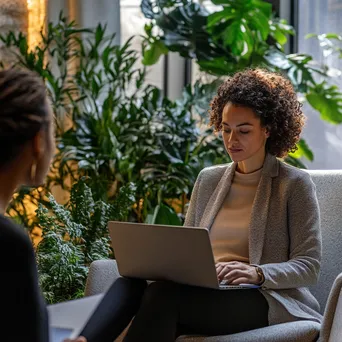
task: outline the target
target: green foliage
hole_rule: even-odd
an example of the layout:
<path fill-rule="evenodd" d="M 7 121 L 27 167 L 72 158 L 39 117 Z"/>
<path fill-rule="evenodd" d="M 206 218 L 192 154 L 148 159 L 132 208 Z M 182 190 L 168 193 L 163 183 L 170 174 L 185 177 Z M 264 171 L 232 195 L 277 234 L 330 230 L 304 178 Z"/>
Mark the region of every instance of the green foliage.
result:
<path fill-rule="evenodd" d="M 187 87 L 182 98 L 177 101 L 172 101 L 162 95 L 160 89 L 145 84 L 145 70 L 135 66 L 139 55 L 131 47 L 131 39 L 122 46 L 118 46 L 113 43 L 114 36 L 107 36 L 105 28 L 99 24 L 95 30 L 80 30 L 61 15 L 59 23 L 48 25 L 46 34 L 42 34 L 42 44 L 29 52 L 26 37 L 21 34 L 17 36 L 12 33 L 0 38 L 16 56 L 15 64 L 38 72 L 45 81 L 56 117 L 56 137 L 58 149 L 45 188 L 20 190 L 11 203 L 9 213 L 34 233 L 37 226 L 42 229 L 42 239 L 37 248 L 37 257 L 40 280 L 47 301 L 51 303 L 79 297 L 83 291 L 89 263 L 95 259 L 111 257 L 108 241 L 107 227 L 108 219 L 160 223 L 181 224 L 194 182 L 199 172 L 204 166 L 230 161 L 222 143 L 207 129 L 200 129 L 199 125 L 203 123 L 210 99 L 205 90 L 214 89 L 211 85 L 196 84 L 195 88 Z M 55 184 L 71 195 L 67 205 L 60 205 L 49 195 Z M 28 203 L 30 208 L 38 207 L 37 215 L 27 213 Z M 135 189 L 131 188 L 130 184 L 135 184 Z"/>
<path fill-rule="evenodd" d="M 162 203 L 161 204 L 156 206 L 154 213 L 147 216 L 146 223 L 153 224 L 174 225 L 179 226 L 183 225 L 180 219 L 174 211 L 168 206 Z"/>
<path fill-rule="evenodd" d="M 37 215 L 42 232 L 42 238 L 37 247 L 36 254 L 38 265 L 40 284 L 46 299 L 49 303 L 53 303 L 76 298 L 82 295 L 82 289 L 84 289 L 89 264 L 93 261 L 99 259 L 106 259 L 112 256 L 107 226 L 109 220 L 126 220 L 128 212 L 134 202 L 136 187 L 132 184 L 122 187 L 114 203 L 109 205 L 100 200 L 95 200 L 85 178 L 82 178 L 72 187 L 70 201 L 64 206 L 57 203 L 53 196 L 49 194 L 50 211 L 43 204 L 39 204 Z"/>
<path fill-rule="evenodd" d="M 265 63 L 264 54 L 272 47 L 282 50 L 289 34 L 294 34 L 293 28 L 284 21 L 273 17 L 271 4 L 257 0 L 211 1 L 217 5 L 221 5 L 222 9 L 211 13 L 202 5 L 188 1 L 169 1 L 168 6 L 164 6 L 157 2 L 149 0 L 143 0 L 141 7 L 143 12 L 147 18 L 151 19 L 151 23 L 147 24 L 145 47 L 163 43 L 168 50 L 177 52 L 184 57 L 194 59 L 203 71 L 216 75 L 226 75 L 251 65 Z M 144 52 L 144 64 L 150 65 L 156 62 Z M 152 30 L 157 26 L 160 30 Z M 162 53 L 167 53 L 164 48 Z"/>
<path fill-rule="evenodd" d="M 299 159 L 303 157 L 311 161 L 313 161 L 314 157 L 313 153 L 305 141 L 306 140 L 301 139 L 297 145 L 297 149 L 298 148 L 294 153 L 290 153 L 288 157 L 292 159 L 291 160 L 295 159 Z M 290 163 L 293 164 L 293 162 Z"/>
<path fill-rule="evenodd" d="M 306 97 L 311 106 L 315 109 L 320 113 L 322 119 L 329 122 L 334 124 L 338 124 L 342 123 L 342 95 L 337 86 L 333 85 L 328 85 L 325 81 L 319 84 L 315 84 L 306 95 Z"/>
<path fill-rule="evenodd" d="M 146 28 L 146 38 L 144 42 L 144 57 L 143 62 L 147 65 L 155 64 L 161 54 L 165 54 L 169 51 L 178 52 L 181 56 L 194 60 L 203 72 L 218 76 L 227 76 L 246 67 L 264 67 L 270 70 L 280 72 L 287 76 L 293 84 L 296 90 L 304 95 L 310 105 L 319 112 L 322 119 L 331 123 L 341 123 L 342 104 L 340 100 L 340 92 L 336 86 L 330 86 L 326 83 L 331 76 L 340 76 L 340 72 L 325 65 L 321 65 L 314 61 L 311 55 L 303 54 L 285 54 L 284 49 L 288 36 L 295 34 L 295 30 L 283 19 L 275 17 L 270 3 L 262 0 L 212 0 L 213 5 L 219 5 L 217 10 L 209 12 L 203 3 L 195 3 L 191 1 L 172 1 L 160 2 L 152 0 L 142 0 L 141 7 L 144 14 L 150 21 Z M 325 56 L 333 53 L 341 55 L 341 45 L 335 43 L 340 43 L 342 39 L 340 35 L 329 33 L 330 34 L 308 36 L 317 38 L 324 50 Z M 312 154 L 299 152 L 291 155 L 288 160 L 291 164 L 295 164 L 300 167 L 305 166 L 300 161 L 296 164 L 297 156 L 308 157 Z M 154 49 L 157 44 L 164 47 L 151 57 L 147 52 Z M 300 143 L 297 148 L 302 149 Z"/>
<path fill-rule="evenodd" d="M 139 56 L 131 47 L 131 39 L 120 47 L 113 43 L 114 35 L 106 35 L 106 28 L 99 24 L 95 30 L 78 30 L 74 23 L 69 23 L 61 14 L 60 20 L 56 25 L 48 24 L 47 34 L 42 34 L 42 44 L 31 51 L 27 50 L 26 36 L 10 34 L 0 38 L 16 55 L 16 64 L 35 70 L 45 79 L 56 114 L 57 129 L 56 136 L 58 149 L 48 181 L 47 191 L 55 184 L 70 192 L 70 185 L 81 176 L 88 176 L 89 184 L 95 199 L 111 203 L 115 198 L 120 187 L 132 181 L 137 185 L 135 205 L 128 215 L 131 220 L 142 222 L 162 204 L 178 211 L 182 220 L 185 210 L 185 205 L 190 196 L 193 184 L 201 168 L 213 162 L 230 161 L 219 140 L 215 139 L 210 130 L 202 130 L 197 127 L 207 113 L 209 101 L 215 88 L 211 85 L 196 84 L 193 90 L 190 86 L 185 89 L 183 98 L 177 101 L 172 101 L 164 97 L 159 89 L 145 84 L 145 70 L 135 66 Z M 168 200 L 178 198 L 182 204 L 176 208 L 170 207 Z M 12 203 L 14 208 L 21 207 L 23 202 L 17 201 Z M 34 219 L 30 226 L 37 224 Z M 31 224 L 26 220 L 25 224 Z"/>
<path fill-rule="evenodd" d="M 337 54 L 339 58 L 342 58 L 342 49 L 341 44 L 342 40 L 342 36 L 338 34 L 334 33 L 328 33 L 324 34 L 309 34 L 305 37 L 308 38 L 306 39 L 313 38 L 317 39 L 323 51 L 324 58 L 334 54 Z"/>

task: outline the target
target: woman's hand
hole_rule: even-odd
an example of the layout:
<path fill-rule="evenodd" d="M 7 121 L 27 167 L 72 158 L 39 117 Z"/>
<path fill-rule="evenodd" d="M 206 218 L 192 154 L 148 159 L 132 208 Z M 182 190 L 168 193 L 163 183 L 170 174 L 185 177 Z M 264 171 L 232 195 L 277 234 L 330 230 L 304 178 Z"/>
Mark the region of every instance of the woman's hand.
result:
<path fill-rule="evenodd" d="M 87 339 L 85 337 L 81 336 L 79 337 L 78 337 L 75 339 L 66 339 L 62 342 L 87 342 Z"/>
<path fill-rule="evenodd" d="M 259 284 L 260 282 L 259 276 L 256 271 L 256 267 L 241 262 L 233 261 L 231 262 L 220 262 L 216 264 L 216 268 L 217 274 L 219 281 L 226 281 L 227 284 L 236 285 L 243 283 L 252 284 Z"/>

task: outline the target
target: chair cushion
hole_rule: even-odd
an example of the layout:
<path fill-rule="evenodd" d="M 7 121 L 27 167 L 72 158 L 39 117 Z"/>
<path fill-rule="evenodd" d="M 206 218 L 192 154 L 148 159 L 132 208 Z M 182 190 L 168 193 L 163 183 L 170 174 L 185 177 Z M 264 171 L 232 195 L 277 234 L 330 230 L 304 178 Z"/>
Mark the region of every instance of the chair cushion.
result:
<path fill-rule="evenodd" d="M 259 341 L 268 342 L 311 342 L 316 341 L 319 335 L 320 327 L 319 323 L 308 321 L 298 321 L 296 322 L 284 323 L 250 331 L 228 335 L 220 336 L 202 337 L 204 336 L 181 336 L 175 341 L 180 342 L 261 342 Z"/>

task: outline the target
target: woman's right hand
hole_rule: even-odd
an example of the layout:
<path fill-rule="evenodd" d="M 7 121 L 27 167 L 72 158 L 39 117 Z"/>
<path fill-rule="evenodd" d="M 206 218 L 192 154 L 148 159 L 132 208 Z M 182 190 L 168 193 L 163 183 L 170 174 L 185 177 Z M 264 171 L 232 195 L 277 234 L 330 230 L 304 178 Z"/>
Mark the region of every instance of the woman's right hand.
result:
<path fill-rule="evenodd" d="M 216 264 L 216 268 L 217 276 L 219 281 L 225 281 L 229 284 L 234 285 L 238 285 L 242 283 L 255 284 L 259 284 L 260 282 L 259 276 L 256 271 L 256 267 L 248 264 L 236 261 L 230 262 L 220 262 Z"/>

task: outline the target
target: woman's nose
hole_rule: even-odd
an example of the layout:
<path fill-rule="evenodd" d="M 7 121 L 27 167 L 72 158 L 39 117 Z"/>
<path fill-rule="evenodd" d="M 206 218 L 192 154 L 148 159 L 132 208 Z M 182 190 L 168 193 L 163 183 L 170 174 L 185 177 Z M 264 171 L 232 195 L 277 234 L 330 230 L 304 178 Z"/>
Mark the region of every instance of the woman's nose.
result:
<path fill-rule="evenodd" d="M 233 131 L 232 130 L 229 136 L 229 142 L 233 142 L 237 140 L 237 134 Z"/>

